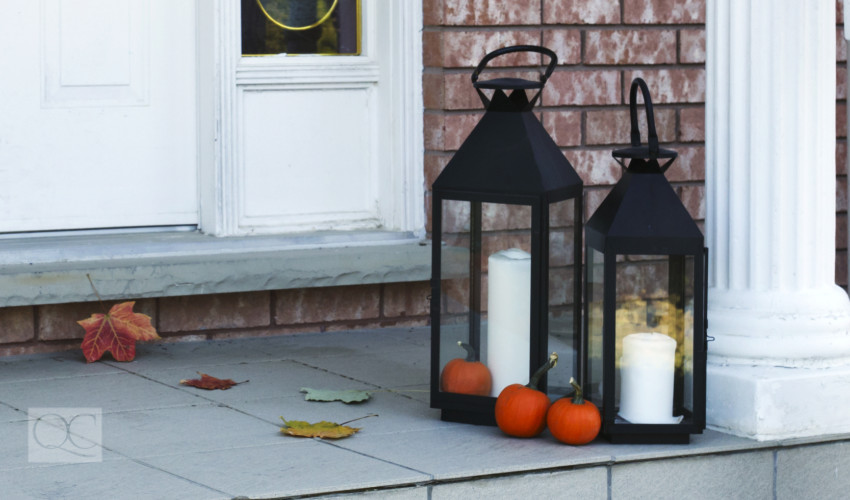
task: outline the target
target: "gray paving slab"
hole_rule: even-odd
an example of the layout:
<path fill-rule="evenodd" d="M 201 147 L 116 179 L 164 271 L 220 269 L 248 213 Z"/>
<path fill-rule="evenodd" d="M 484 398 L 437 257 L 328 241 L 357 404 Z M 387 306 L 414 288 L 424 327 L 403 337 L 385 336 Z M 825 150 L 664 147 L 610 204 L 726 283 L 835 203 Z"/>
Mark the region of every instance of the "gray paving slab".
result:
<path fill-rule="evenodd" d="M 42 468 L 57 467 L 56 462 L 43 462 L 44 455 L 36 455 L 36 459 L 32 460 L 30 454 L 30 445 L 36 452 L 43 451 L 38 446 L 47 446 L 52 447 L 47 457 L 51 460 L 70 462 L 80 461 L 77 452 L 91 453 L 99 451 L 99 458 L 105 461 L 123 459 L 120 455 L 102 449 L 98 450 L 96 444 L 76 435 L 72 441 L 65 441 L 66 429 L 45 430 L 43 426 L 37 431 L 43 442 L 41 445 L 33 439 L 33 428 L 27 421 L 21 421 L 0 423 L 0 471 L 29 468 L 33 467 Z"/>
<path fill-rule="evenodd" d="M 776 451 L 776 467 L 777 471 L 776 490 L 776 498 L 781 499 L 814 498 L 823 499 L 832 499 L 847 498 L 850 487 L 850 443 L 840 442 L 784 449 Z"/>
<path fill-rule="evenodd" d="M 339 446 L 347 448 L 369 456 L 373 456 L 431 474 L 438 480 L 443 480 L 579 465 L 603 464 L 611 461 L 611 455 L 597 452 L 593 447 L 574 447 L 560 444 L 546 432 L 538 438 L 522 439 L 505 436 L 496 427 L 452 424 L 445 428 L 413 431 L 393 435 L 393 446 L 388 446 L 385 440 L 363 440 L 339 442 Z"/>
<path fill-rule="evenodd" d="M 350 424 L 363 429 L 362 433 L 371 436 L 400 433 L 412 430 L 437 429 L 447 428 L 456 425 L 439 420 L 439 411 L 432 409 L 425 403 L 400 395 L 384 392 L 375 392 L 367 402 L 353 404 L 346 404 L 339 402 L 319 402 L 305 401 L 303 396 L 257 400 L 238 403 L 232 405 L 239 410 L 276 425 L 281 425 L 281 416 L 291 420 L 300 420 L 313 422 L 325 420 L 339 423 L 372 414 L 379 415 Z"/>
<path fill-rule="evenodd" d="M 331 332 L 276 336 L 265 339 L 257 339 L 257 343 L 262 345 L 263 353 L 275 359 L 292 359 L 307 362 L 315 358 L 362 355 L 368 353 L 385 353 L 429 345 L 430 333 L 422 328 L 410 329 L 360 330 L 341 332 Z"/>
<path fill-rule="evenodd" d="M 101 462 L 60 465 L 49 467 L 33 467 L 9 470 L 0 470 L 0 481 L 3 497 L 11 499 L 79 499 L 85 498 L 100 499 L 118 499 L 123 498 L 159 500 L 169 498 L 214 500 L 231 497 L 223 493 L 131 460 L 122 459 Z"/>
<path fill-rule="evenodd" d="M 297 438 L 281 435 L 276 437 L 278 442 L 270 445 L 209 452 L 203 452 L 151 458 L 146 462 L 180 476 L 235 496 L 261 497 L 292 496 L 366 489 L 391 485 L 412 485 L 430 480 L 427 474 L 361 455 L 320 440 Z M 356 435 L 347 441 L 367 438 Z"/>
<path fill-rule="evenodd" d="M 88 376 L 82 376 L 52 379 L 48 382 L 42 381 L 25 381 L 8 383 L 0 386 L 0 401 L 15 408 L 23 410 L 34 407 L 89 407 L 100 408 L 103 413 L 175 406 L 188 406 L 206 402 L 193 394 L 175 389 L 129 373 L 123 372 Z"/>
<path fill-rule="evenodd" d="M 438 484 L 432 488 L 430 500 L 462 500 L 488 498 L 507 498 L 518 499 L 522 498 L 557 499 L 608 500 L 607 467 L 599 466 L 574 470 L 517 475 L 478 479 L 460 483 Z"/>
<path fill-rule="evenodd" d="M 235 364 L 256 361 L 266 359 L 271 359 L 263 350 L 263 343 L 244 339 L 228 339 L 222 340 L 183 342 L 155 342 L 137 343 L 135 360 L 128 362 L 118 362 L 113 360 L 105 359 L 100 363 L 129 372 L 145 371 L 149 372 L 157 370 L 190 367 L 200 364 L 212 365 L 217 364 Z"/>
<path fill-rule="evenodd" d="M 345 357 L 321 358 L 309 361 L 314 365 L 334 373 L 341 374 L 385 388 L 397 388 L 428 383 L 430 374 L 430 353 L 423 348 L 414 346 L 409 348 L 397 349 L 388 353 L 370 352 L 361 353 L 357 356 Z"/>
<path fill-rule="evenodd" d="M 376 389 L 376 386 L 294 361 L 285 360 L 263 361 L 258 362 L 221 365 L 195 364 L 190 367 L 160 370 L 150 370 L 140 366 L 138 373 L 180 391 L 213 401 L 228 403 L 261 399 L 286 397 L 299 395 L 302 387 L 339 390 L 353 389 L 362 390 Z M 237 382 L 249 381 L 226 390 L 217 390 L 209 391 L 179 384 L 180 380 L 199 378 L 198 372 L 224 379 L 231 379 Z"/>
<path fill-rule="evenodd" d="M 159 456 L 180 455 L 197 452 L 236 449 L 241 447 L 260 446 L 278 440 L 278 426 L 232 409 L 212 404 L 188 407 L 179 407 L 112 413 L 103 415 L 103 446 L 128 458 L 143 459 Z"/>
<path fill-rule="evenodd" d="M 0 423 L 12 422 L 26 420 L 27 418 L 27 413 L 23 411 L 10 407 L 0 403 Z"/>
<path fill-rule="evenodd" d="M 120 373 L 119 369 L 104 363 L 86 363 L 85 359 L 79 350 L 65 352 L 0 358 L 0 384 L 15 382 L 45 380 L 55 378 L 63 378 L 81 376 L 101 375 L 109 373 Z"/>

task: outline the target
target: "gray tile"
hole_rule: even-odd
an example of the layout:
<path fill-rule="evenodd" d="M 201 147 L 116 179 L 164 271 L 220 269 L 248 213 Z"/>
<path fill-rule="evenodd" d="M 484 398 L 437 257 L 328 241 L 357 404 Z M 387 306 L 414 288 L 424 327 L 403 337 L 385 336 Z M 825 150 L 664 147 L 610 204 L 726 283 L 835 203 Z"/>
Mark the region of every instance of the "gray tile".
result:
<path fill-rule="evenodd" d="M 111 498 L 156 499 L 170 498 L 191 499 L 205 499 L 230 498 L 230 495 L 199 485 L 165 472 L 148 467 L 130 460 L 114 460 L 97 463 L 70 464 L 47 467 L 33 467 L 11 470 L 0 470 L 0 482 L 3 486 L 3 498 L 43 498 L 48 499 Z"/>
<path fill-rule="evenodd" d="M 362 500 L 429 500 L 429 486 L 421 486 L 373 490 L 359 491 L 348 493 L 326 495 L 320 496 L 321 500 L 354 500 L 352 499 Z"/>
<path fill-rule="evenodd" d="M 170 472 L 235 496 L 264 497 L 305 495 L 392 486 L 411 486 L 430 479 L 427 475 L 347 451 L 332 444 L 312 439 L 303 439 L 280 435 L 276 437 L 280 443 L 264 446 L 150 458 L 147 462 Z M 345 440 L 365 439 L 358 434 Z"/>
<path fill-rule="evenodd" d="M 0 400 L 2 400 L 3 384 L 14 382 L 46 380 L 47 379 L 97 375 L 101 375 L 109 373 L 119 373 L 120 370 L 104 362 L 87 363 L 80 350 L 67 352 L 10 357 L 0 360 Z"/>
<path fill-rule="evenodd" d="M 103 446 L 126 457 L 144 459 L 150 457 L 205 451 L 232 449 L 249 446 L 259 446 L 279 440 L 278 427 L 270 423 L 225 407 L 208 405 L 110 413 L 103 416 Z"/>
<path fill-rule="evenodd" d="M 230 364 L 272 359 L 263 350 L 261 342 L 252 342 L 248 339 L 234 339 L 230 340 L 222 340 L 170 343 L 137 343 L 136 358 L 130 362 L 104 361 L 109 365 L 122 370 L 133 372 L 153 372 L 157 370 L 190 367 L 200 364 L 212 365 L 217 364 Z"/>
<path fill-rule="evenodd" d="M 0 423 L 13 422 L 25 420 L 27 419 L 27 413 L 24 411 L 18 410 L 0 403 Z"/>
<path fill-rule="evenodd" d="M 773 498 L 773 453 L 769 451 L 724 455 L 711 455 L 615 464 L 612 469 L 611 486 L 611 498 L 660 499 L 670 499 L 691 498 L 727 500 L 738 499 L 752 500 Z"/>
<path fill-rule="evenodd" d="M 30 445 L 37 454 L 40 450 L 38 446 L 48 446 L 52 448 L 48 456 L 55 459 L 70 462 L 78 461 L 80 456 L 74 453 L 89 453 L 99 451 L 103 461 L 122 459 L 120 455 L 102 449 L 98 450 L 98 446 L 85 439 L 75 435 L 72 440 L 66 441 L 66 429 L 55 428 L 55 432 L 43 427 L 39 430 L 30 426 L 29 420 L 12 422 L 0 423 L 0 470 L 24 469 L 30 467 L 42 468 L 47 467 L 58 467 L 53 463 L 43 463 L 36 461 L 30 461 Z M 33 439 L 32 430 L 39 433 L 42 443 Z"/>
<path fill-rule="evenodd" d="M 481 479 L 457 483 L 439 484 L 432 487 L 431 500 L 465 500 L 473 498 L 539 498 L 564 499 L 571 498 L 587 500 L 604 500 L 608 498 L 607 471 L 605 466 L 573 470 L 517 475 Z"/>
<path fill-rule="evenodd" d="M 201 403 L 206 401 L 190 393 L 177 390 L 132 374 L 123 372 L 109 374 L 53 379 L 46 383 L 42 381 L 29 381 L 4 384 L 0 387 L 0 401 L 24 411 L 33 407 L 90 407 L 101 408 L 103 413 L 175 406 L 183 406 Z"/>
<path fill-rule="evenodd" d="M 648 460 L 676 456 L 686 456 L 743 450 L 747 451 L 775 446 L 775 443 L 761 442 L 708 430 L 701 434 L 691 435 L 689 444 L 634 444 L 626 445 L 612 444 L 601 437 L 594 441 L 593 446 L 601 452 L 609 453 L 614 456 L 614 460 L 618 462 Z"/>
<path fill-rule="evenodd" d="M 844 442 L 805 446 L 778 450 L 776 464 L 776 499 L 816 498 L 821 499 L 838 499 L 847 498 L 850 487 L 850 443 Z"/>
<path fill-rule="evenodd" d="M 430 352 L 423 348 L 409 347 L 388 353 L 374 352 L 365 352 L 356 356 L 310 359 L 310 363 L 334 373 L 341 374 L 386 388 L 401 388 L 406 386 L 428 384 L 430 373 Z"/>
<path fill-rule="evenodd" d="M 387 439 L 375 439 L 339 442 L 339 446 L 428 473 L 441 480 L 570 466 L 608 463 L 611 459 L 610 455 L 596 453 L 592 447 L 575 447 L 560 444 L 546 432 L 537 438 L 523 439 L 506 436 L 495 427 L 460 424 L 451 424 L 443 428 L 407 432 L 387 435 Z"/>
<path fill-rule="evenodd" d="M 371 400 L 356 404 L 346 404 L 339 402 L 319 402 L 305 401 L 301 396 L 282 398 L 266 399 L 237 403 L 233 407 L 279 426 L 281 416 L 290 420 L 317 421 L 325 420 L 339 423 L 372 414 L 379 416 L 358 421 L 350 425 L 363 428 L 363 433 L 367 433 L 371 436 L 424 429 L 441 429 L 456 425 L 440 421 L 438 410 L 430 409 L 425 403 L 398 395 L 380 391 L 372 394 Z"/>
<path fill-rule="evenodd" d="M 193 395 L 213 401 L 228 403 L 261 399 L 298 396 L 302 387 L 339 390 L 352 389 L 365 390 L 374 389 L 375 386 L 361 382 L 321 369 L 306 366 L 298 362 L 283 360 L 221 365 L 194 364 L 191 368 L 170 369 L 151 371 L 143 370 L 139 372 L 144 376 Z M 205 390 L 179 384 L 180 380 L 199 378 L 198 371 L 222 379 L 231 379 L 237 382 L 249 381 L 226 390 Z"/>
<path fill-rule="evenodd" d="M 308 362 L 315 358 L 356 356 L 370 353 L 381 354 L 418 347 L 423 348 L 430 344 L 419 342 L 422 332 L 411 332 L 407 330 L 385 329 L 381 330 L 367 330 L 287 335 L 256 339 L 256 343 L 265 354 L 275 359 L 291 359 Z"/>

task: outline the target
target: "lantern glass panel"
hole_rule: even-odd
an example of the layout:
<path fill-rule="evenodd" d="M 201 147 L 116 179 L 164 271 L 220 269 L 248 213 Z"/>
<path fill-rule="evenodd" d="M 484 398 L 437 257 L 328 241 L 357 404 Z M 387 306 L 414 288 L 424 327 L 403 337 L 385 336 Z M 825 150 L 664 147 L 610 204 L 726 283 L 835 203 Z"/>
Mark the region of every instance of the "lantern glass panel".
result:
<path fill-rule="evenodd" d="M 490 393 L 477 395 L 497 396 L 504 386 L 517 382 L 526 383 L 529 375 L 531 298 L 531 206 L 454 200 L 443 200 L 443 220 L 441 260 L 440 373 L 452 359 L 467 357 L 467 350 L 457 343 L 467 344 L 473 351 L 470 361 L 479 361 L 489 368 L 493 381 Z M 455 392 L 441 383 L 441 391 Z"/>
<path fill-rule="evenodd" d="M 586 264 L 587 280 L 585 293 L 587 322 L 587 382 L 584 395 L 601 407 L 603 399 L 602 385 L 603 369 L 603 309 L 604 287 L 604 254 L 596 249 L 587 248 Z"/>
<path fill-rule="evenodd" d="M 576 276 L 576 230 L 575 225 L 576 199 L 569 199 L 549 205 L 549 239 L 548 318 L 548 350 L 559 354 L 559 364 L 557 369 L 548 372 L 547 390 L 550 394 L 563 395 L 571 392 L 570 377 L 578 377 L 576 371 L 578 346 L 576 342 L 579 319 L 575 313 L 575 305 L 582 300 L 576 287 L 576 279 L 581 280 L 581 276 Z"/>
<path fill-rule="evenodd" d="M 693 350 L 694 256 L 674 255 L 644 256 L 645 255 L 618 256 L 616 265 L 615 360 L 615 405 L 619 410 L 619 416 L 633 423 L 678 423 L 684 417 L 693 414 Z"/>

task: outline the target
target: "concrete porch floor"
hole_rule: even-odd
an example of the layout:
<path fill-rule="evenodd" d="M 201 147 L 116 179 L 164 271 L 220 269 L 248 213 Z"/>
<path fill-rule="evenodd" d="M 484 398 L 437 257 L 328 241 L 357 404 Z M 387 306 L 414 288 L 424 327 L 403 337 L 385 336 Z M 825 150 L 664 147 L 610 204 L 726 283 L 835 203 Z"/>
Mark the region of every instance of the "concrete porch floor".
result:
<path fill-rule="evenodd" d="M 0 359 L 0 498 L 254 498 L 358 496 L 371 499 L 514 498 L 579 498 L 583 499 L 680 498 L 846 498 L 850 485 L 850 435 L 760 443 L 712 431 L 693 437 L 690 445 L 612 445 L 601 439 L 581 448 L 562 445 L 548 434 L 529 440 L 509 438 L 495 428 L 442 422 L 428 403 L 429 331 L 425 328 L 292 335 L 257 339 L 138 345 L 136 360 L 127 364 L 107 360 L 87 365 L 80 351 Z M 85 463 L 37 463 L 29 460 L 28 445 L 32 445 L 29 409 L 42 408 L 94 408 L 102 410 L 102 461 Z M 380 415 L 351 424 L 363 428 L 356 436 L 337 441 L 295 438 L 280 434 L 280 416 L 295 420 L 342 422 L 372 413 Z M 361 404 L 307 402 L 300 387 L 333 389 L 365 389 L 373 392 L 371 401 Z M 251 381 L 226 391 L 206 391 L 179 385 L 180 379 L 195 378 L 198 371 L 222 378 Z M 62 446 L 85 443 L 84 435 Z"/>

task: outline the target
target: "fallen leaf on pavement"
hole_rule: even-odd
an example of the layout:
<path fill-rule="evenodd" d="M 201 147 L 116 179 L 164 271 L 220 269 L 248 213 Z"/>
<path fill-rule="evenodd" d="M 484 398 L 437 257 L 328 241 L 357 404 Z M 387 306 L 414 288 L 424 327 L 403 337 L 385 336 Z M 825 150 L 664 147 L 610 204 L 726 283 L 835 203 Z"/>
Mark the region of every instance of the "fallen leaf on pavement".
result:
<path fill-rule="evenodd" d="M 107 314 L 94 314 L 89 318 L 78 322 L 86 331 L 81 347 L 86 360 L 90 363 L 99 360 L 107 350 L 116 361 L 132 361 L 135 356 L 135 341 L 155 340 L 160 338 L 151 323 L 151 318 L 144 314 L 133 312 L 134 300 L 113 305 Z"/>
<path fill-rule="evenodd" d="M 231 379 L 220 379 L 201 372 L 196 372 L 202 377 L 199 379 L 184 379 L 180 381 L 180 384 L 207 390 L 227 390 L 233 386 L 247 382 L 247 380 L 242 382 L 236 382 Z"/>
<path fill-rule="evenodd" d="M 322 421 L 315 423 L 310 423 L 303 421 L 288 421 L 282 417 L 280 417 L 284 424 L 281 428 L 281 432 L 287 435 L 299 437 L 316 437 L 326 439 L 339 439 L 349 437 L 361 429 L 330 422 Z"/>
<path fill-rule="evenodd" d="M 318 401 L 323 402 L 340 401 L 347 404 L 364 402 L 371 397 L 371 392 L 360 390 L 327 390 L 302 387 L 299 392 L 306 393 L 305 400 L 310 401 Z"/>

